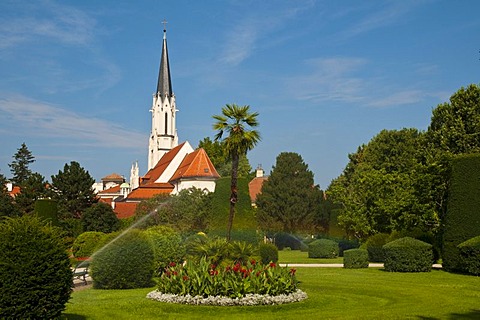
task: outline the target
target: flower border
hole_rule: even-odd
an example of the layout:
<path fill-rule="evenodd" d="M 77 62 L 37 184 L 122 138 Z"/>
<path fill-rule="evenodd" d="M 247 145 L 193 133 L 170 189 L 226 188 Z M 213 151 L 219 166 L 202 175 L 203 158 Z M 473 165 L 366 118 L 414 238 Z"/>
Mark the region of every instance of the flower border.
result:
<path fill-rule="evenodd" d="M 182 304 L 197 305 L 224 306 L 244 306 L 267 305 L 278 305 L 302 301 L 308 298 L 307 294 L 298 288 L 296 291 L 290 294 L 283 294 L 276 296 L 253 294 L 248 294 L 244 297 L 240 298 L 231 298 L 223 296 L 209 296 L 205 298 L 201 296 L 166 294 L 155 290 L 147 294 L 146 298 L 162 302 Z"/>

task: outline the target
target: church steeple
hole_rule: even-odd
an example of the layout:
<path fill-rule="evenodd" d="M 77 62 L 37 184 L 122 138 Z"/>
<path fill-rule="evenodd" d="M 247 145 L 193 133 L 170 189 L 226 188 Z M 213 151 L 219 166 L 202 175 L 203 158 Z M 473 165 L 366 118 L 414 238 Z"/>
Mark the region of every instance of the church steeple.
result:
<path fill-rule="evenodd" d="M 161 60 L 158 79 L 157 90 L 157 94 L 160 94 L 163 98 L 165 95 L 172 96 L 172 89 L 170 73 L 168 54 L 166 35 L 166 29 L 165 25 L 166 21 L 164 21 L 163 38 L 163 42 Z"/>
<path fill-rule="evenodd" d="M 166 35 L 166 22 L 164 19 L 163 42 L 161 58 L 157 86 L 157 90 L 153 96 L 152 113 L 152 128 L 149 141 L 148 170 L 152 169 L 156 165 L 163 155 L 178 145 L 178 139 L 176 127 L 176 108 L 175 95 L 173 94 L 171 82 Z"/>

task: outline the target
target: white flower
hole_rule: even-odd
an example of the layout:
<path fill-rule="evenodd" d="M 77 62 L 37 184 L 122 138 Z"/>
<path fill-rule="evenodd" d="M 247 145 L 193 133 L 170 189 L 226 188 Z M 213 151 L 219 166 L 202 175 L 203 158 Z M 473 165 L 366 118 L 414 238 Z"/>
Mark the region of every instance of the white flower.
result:
<path fill-rule="evenodd" d="M 248 294 L 244 297 L 240 298 L 231 298 L 223 296 L 209 296 L 205 298 L 201 296 L 196 296 L 184 295 L 186 296 L 161 293 L 157 289 L 147 294 L 147 298 L 162 302 L 183 304 L 200 305 L 227 306 L 236 306 L 240 305 L 244 306 L 263 305 L 274 305 L 283 304 L 302 301 L 308 298 L 307 294 L 299 289 L 295 292 L 290 294 L 283 294 L 276 296 L 253 294 Z"/>

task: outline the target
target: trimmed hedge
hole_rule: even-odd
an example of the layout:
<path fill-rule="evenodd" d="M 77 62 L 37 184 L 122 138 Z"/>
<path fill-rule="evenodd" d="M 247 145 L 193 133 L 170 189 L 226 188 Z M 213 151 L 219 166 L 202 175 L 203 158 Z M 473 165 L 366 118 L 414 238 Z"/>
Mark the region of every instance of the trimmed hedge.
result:
<path fill-rule="evenodd" d="M 337 242 L 332 240 L 326 239 L 319 239 L 309 244 L 308 257 L 311 258 L 334 258 L 338 257 L 339 253 L 339 247 Z"/>
<path fill-rule="evenodd" d="M 384 262 L 385 256 L 384 258 L 383 246 L 389 242 L 390 235 L 385 233 L 379 233 L 369 237 L 365 243 L 362 247 L 368 251 L 368 260 L 371 262 Z"/>
<path fill-rule="evenodd" d="M 403 237 L 405 238 L 398 239 L 384 245 L 383 248 L 385 259 L 384 267 L 386 271 L 397 272 L 427 272 L 431 271 L 433 258 L 432 245 L 410 237 Z"/>
<path fill-rule="evenodd" d="M 344 265 L 344 268 L 368 268 L 369 264 L 368 259 L 368 251 L 364 249 L 351 249 L 343 251 L 344 257 L 343 261 Z"/>
<path fill-rule="evenodd" d="M 467 240 L 480 234 L 480 163 L 480 154 L 466 155 L 458 156 L 452 160 L 452 165 L 450 178 L 449 191 L 443 238 L 443 267 L 446 271 L 459 272 L 466 272 L 465 267 L 461 262 L 462 261 L 459 250 L 458 245 Z"/>
<path fill-rule="evenodd" d="M 154 252 L 150 241 L 146 235 L 141 231 L 137 229 L 133 229 L 120 234 L 105 245 L 92 257 L 91 268 L 91 274 L 93 281 L 94 288 L 103 289 L 126 289 L 148 287 L 154 285 L 152 280 L 154 273 Z M 110 238 L 117 234 L 110 234 Z"/>
<path fill-rule="evenodd" d="M 72 253 L 74 257 L 90 257 L 94 252 L 99 243 L 105 235 L 103 232 L 88 231 L 79 235 L 75 240 L 72 246 Z"/>
<path fill-rule="evenodd" d="M 466 241 L 457 246 L 459 250 L 462 258 L 462 263 L 465 269 L 469 274 L 476 275 L 480 275 L 480 236 L 477 236 Z"/>
<path fill-rule="evenodd" d="M 35 216 L 26 215 L 20 218 L 2 220 L 0 224 L 0 319 L 52 319 L 60 317 L 70 297 L 73 280 L 73 274 L 71 268 L 66 246 L 60 229 L 46 225 Z"/>
<path fill-rule="evenodd" d="M 173 228 L 166 226 L 159 225 L 150 228 L 144 231 L 144 232 L 150 240 L 154 251 L 155 271 L 160 272 L 171 262 L 180 263 L 186 255 L 186 250 L 181 237 Z"/>
<path fill-rule="evenodd" d="M 270 243 L 261 243 L 259 246 L 259 252 L 261 259 L 262 263 L 265 264 L 272 262 L 276 263 L 278 260 L 278 249 L 274 244 Z"/>

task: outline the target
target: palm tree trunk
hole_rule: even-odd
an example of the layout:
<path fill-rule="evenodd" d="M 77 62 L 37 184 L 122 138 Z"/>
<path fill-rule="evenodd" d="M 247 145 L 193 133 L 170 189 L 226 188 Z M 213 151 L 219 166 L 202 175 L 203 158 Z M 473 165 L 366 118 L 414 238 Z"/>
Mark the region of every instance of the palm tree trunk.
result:
<path fill-rule="evenodd" d="M 238 199 L 237 188 L 238 164 L 239 166 L 239 156 L 236 152 L 232 156 L 232 160 L 231 183 L 231 188 L 230 205 L 230 209 L 228 225 L 227 234 L 227 241 L 231 241 L 231 232 L 233 224 L 233 222 L 235 214 L 235 205 Z"/>

